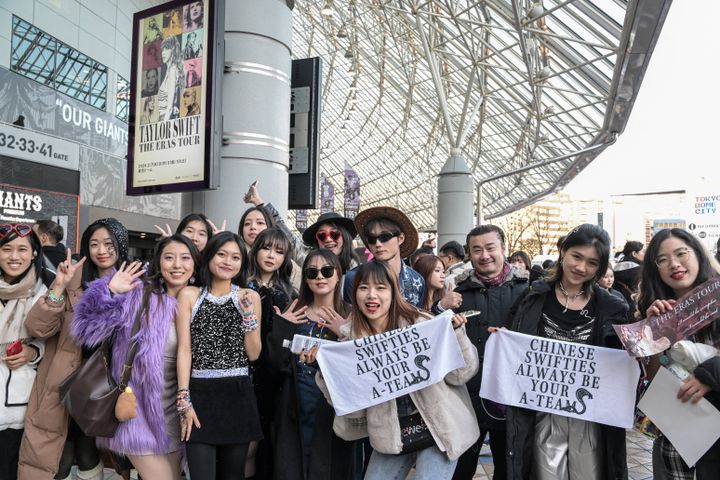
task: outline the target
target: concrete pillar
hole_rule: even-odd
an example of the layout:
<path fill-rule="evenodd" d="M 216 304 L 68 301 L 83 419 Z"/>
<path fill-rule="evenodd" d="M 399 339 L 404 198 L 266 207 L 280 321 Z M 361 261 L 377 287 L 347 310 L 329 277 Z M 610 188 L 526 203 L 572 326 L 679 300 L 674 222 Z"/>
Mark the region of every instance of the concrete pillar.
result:
<path fill-rule="evenodd" d="M 193 194 L 192 211 L 204 212 L 216 223 L 226 219 L 228 230 L 236 231 L 240 218 L 249 205 L 243 203 L 243 197 L 251 182 L 258 180 L 258 188 L 264 200 L 273 203 L 282 214 L 286 213 L 288 201 L 288 182 L 292 13 L 285 0 L 226 0 L 225 25 L 225 72 L 223 76 L 223 143 L 220 166 L 220 189 Z"/>
<path fill-rule="evenodd" d="M 464 245 L 467 233 L 473 228 L 473 180 L 471 172 L 459 149 L 452 148 L 448 159 L 439 174 L 438 183 L 438 201 L 437 216 L 438 238 L 437 244 L 439 248 L 449 241 L 454 240 Z"/>

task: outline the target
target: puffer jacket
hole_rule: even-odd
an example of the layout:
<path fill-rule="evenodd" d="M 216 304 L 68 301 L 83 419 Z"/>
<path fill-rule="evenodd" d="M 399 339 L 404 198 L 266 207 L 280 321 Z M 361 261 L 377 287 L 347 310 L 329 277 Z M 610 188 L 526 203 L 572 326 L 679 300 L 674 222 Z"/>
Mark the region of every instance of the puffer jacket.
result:
<path fill-rule="evenodd" d="M 37 376 L 29 401 L 23 437 L 20 450 L 18 476 L 19 480 L 52 480 L 58 469 L 68 430 L 69 415 L 59 399 L 58 385 L 81 365 L 81 348 L 70 335 L 70 328 L 74 308 L 83 293 L 81 286 L 82 269 L 78 269 L 65 291 L 66 301 L 60 304 L 54 304 L 47 301 L 47 296 L 43 296 L 31 309 L 26 320 L 26 327 L 29 334 L 46 340 L 45 357 L 39 365 Z"/>
<path fill-rule="evenodd" d="M 516 302 L 528 288 L 528 272 L 512 267 L 507 279 L 500 286 L 487 288 L 477 277 L 474 270 L 466 271 L 456 277 L 457 283 L 454 291 L 462 294 L 462 303 L 460 308 L 453 310 L 459 313 L 474 310 L 481 311 L 480 315 L 469 317 L 466 325 L 467 336 L 478 351 L 480 367 L 476 375 L 468 381 L 467 388 L 472 400 L 480 427 L 490 429 L 503 429 L 504 422 L 490 417 L 481 405 L 479 394 L 482 376 L 482 368 L 485 346 L 489 336 L 488 327 L 510 327 L 510 311 Z"/>
<path fill-rule="evenodd" d="M 508 479 L 521 480 L 532 478 L 534 430 L 536 411 L 515 407 L 507 407 L 507 457 Z M 591 338 L 591 344 L 596 346 L 621 348 L 611 324 L 626 323 L 627 305 L 620 299 L 594 284 L 593 293 L 596 303 L 596 320 Z M 554 294 L 553 289 L 543 278 L 534 282 L 513 310 L 511 330 L 539 337 L 543 306 L 548 295 Z M 625 429 L 604 425 L 600 425 L 601 438 L 600 443 L 603 449 L 603 472 L 601 478 L 608 480 L 626 480 L 628 476 L 626 456 Z"/>
<path fill-rule="evenodd" d="M 431 433 L 439 449 L 445 453 L 450 460 L 455 460 L 476 442 L 480 433 L 475 416 L 465 384 L 477 371 L 479 367 L 477 351 L 468 338 L 464 327 L 454 329 L 465 361 L 465 366 L 448 373 L 443 381 L 409 394 Z M 391 400 L 348 415 L 354 418 L 366 417 L 367 423 L 367 430 L 372 447 L 382 453 L 394 455 L 402 451 L 401 433 L 396 401 Z M 320 371 L 316 378 L 318 386 L 331 404 L 331 399 Z M 419 323 L 428 319 L 424 317 L 417 319 L 415 323 Z M 358 338 L 351 333 L 350 339 Z"/>

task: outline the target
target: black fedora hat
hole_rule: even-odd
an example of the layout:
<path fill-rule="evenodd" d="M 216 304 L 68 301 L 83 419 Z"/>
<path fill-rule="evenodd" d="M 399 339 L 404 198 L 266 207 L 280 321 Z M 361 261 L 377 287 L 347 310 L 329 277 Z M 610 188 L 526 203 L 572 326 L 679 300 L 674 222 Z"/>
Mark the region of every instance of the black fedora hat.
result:
<path fill-rule="evenodd" d="M 303 232 L 302 237 L 303 241 L 308 245 L 317 245 L 316 234 L 320 226 L 324 224 L 333 224 L 340 228 L 348 231 L 351 239 L 355 237 L 357 233 L 353 220 L 334 212 L 329 212 L 320 215 L 315 223 L 311 225 Z"/>

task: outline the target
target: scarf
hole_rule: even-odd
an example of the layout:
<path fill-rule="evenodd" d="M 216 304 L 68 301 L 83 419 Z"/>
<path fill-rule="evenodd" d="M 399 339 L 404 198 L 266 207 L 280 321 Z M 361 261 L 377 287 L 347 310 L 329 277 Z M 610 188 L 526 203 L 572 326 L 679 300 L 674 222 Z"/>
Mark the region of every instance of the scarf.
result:
<path fill-rule="evenodd" d="M 488 288 L 496 287 L 500 285 L 505 282 L 509 275 L 511 271 L 511 265 L 505 260 L 502 271 L 496 276 L 492 278 L 488 279 L 482 278 L 475 272 L 476 277 Z"/>
<path fill-rule="evenodd" d="M 36 277 L 35 269 L 31 267 L 31 269 L 20 282 L 11 285 L 4 280 L 4 278 L 0 278 L 0 298 L 6 305 L 0 304 L 0 345 L 8 344 L 18 339 L 24 339 L 28 337 L 25 322 L 27 315 L 31 308 L 38 293 L 45 290 L 41 280 Z"/>

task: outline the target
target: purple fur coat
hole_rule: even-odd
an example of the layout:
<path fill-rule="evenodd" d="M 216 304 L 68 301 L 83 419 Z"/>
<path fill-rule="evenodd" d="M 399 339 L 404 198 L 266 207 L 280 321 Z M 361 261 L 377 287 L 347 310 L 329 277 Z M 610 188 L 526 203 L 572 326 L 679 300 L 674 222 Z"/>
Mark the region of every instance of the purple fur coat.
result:
<path fill-rule="evenodd" d="M 164 379 L 164 353 L 169 329 L 174 327 L 176 299 L 164 293 L 160 300 L 154 292 L 150 297 L 150 314 L 148 324 L 143 313 L 141 328 L 137 335 L 139 343 L 129 384 L 137 398 L 137 417 L 121 423 L 113 438 L 97 438 L 98 447 L 127 455 L 162 454 L 171 452 L 177 443 L 169 438 L 166 432 L 163 401 Z M 143 287 L 139 286 L 125 294 L 111 295 L 108 288 L 109 276 L 90 282 L 75 310 L 71 330 L 74 337 L 84 346 L 96 346 L 118 329 L 112 350 L 112 368 L 114 378 L 119 381 L 120 373 L 129 345 L 129 338 L 134 321 L 142 302 Z"/>

